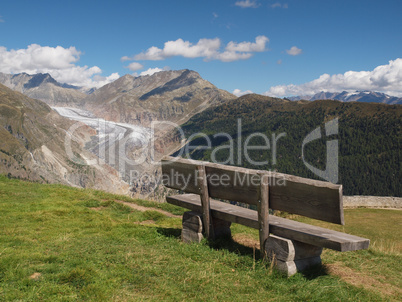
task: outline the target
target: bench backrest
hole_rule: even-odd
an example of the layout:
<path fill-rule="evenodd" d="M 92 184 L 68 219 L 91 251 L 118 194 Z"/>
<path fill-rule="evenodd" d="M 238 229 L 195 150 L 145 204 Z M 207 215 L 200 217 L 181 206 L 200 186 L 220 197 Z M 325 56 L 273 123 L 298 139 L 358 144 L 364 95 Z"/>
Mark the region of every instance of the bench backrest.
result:
<path fill-rule="evenodd" d="M 344 224 L 342 193 L 342 186 L 330 183 L 274 172 L 256 170 L 199 161 L 168 156 L 162 159 L 162 179 L 165 186 L 189 193 L 202 194 L 202 181 L 199 177 L 199 166 L 204 167 L 205 171 L 209 197 L 257 205 L 261 197 L 260 186 L 262 175 L 267 175 L 269 182 L 269 208 L 283 211 L 333 223 Z"/>

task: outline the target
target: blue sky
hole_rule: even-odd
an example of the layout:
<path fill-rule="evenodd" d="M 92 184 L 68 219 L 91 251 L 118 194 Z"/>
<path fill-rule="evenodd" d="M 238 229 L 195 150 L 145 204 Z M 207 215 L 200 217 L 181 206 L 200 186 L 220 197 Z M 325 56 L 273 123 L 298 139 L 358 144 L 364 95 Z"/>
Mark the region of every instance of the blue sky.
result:
<path fill-rule="evenodd" d="M 125 74 L 141 75 L 165 69 L 191 69 L 199 72 L 202 77 L 220 88 L 239 94 L 246 91 L 277 96 L 311 94 L 319 91 L 366 90 L 381 91 L 402 97 L 402 0 L 365 1 L 321 0 L 277 0 L 169 1 L 165 0 L 131 1 L 35 1 L 3 0 L 0 4 L 0 73 L 26 73 L 48 72 L 59 81 L 77 85 L 101 86 Z"/>

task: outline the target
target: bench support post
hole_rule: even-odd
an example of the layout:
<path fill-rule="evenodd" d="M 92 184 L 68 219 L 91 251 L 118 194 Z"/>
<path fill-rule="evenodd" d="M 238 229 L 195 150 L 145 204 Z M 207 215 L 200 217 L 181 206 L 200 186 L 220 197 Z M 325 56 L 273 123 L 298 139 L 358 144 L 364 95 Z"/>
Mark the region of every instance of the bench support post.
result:
<path fill-rule="evenodd" d="M 196 212 L 190 211 L 183 213 L 182 224 L 182 233 L 181 237 L 182 241 L 188 243 L 195 242 L 199 243 L 204 238 L 202 232 L 202 215 Z"/>
<path fill-rule="evenodd" d="M 265 260 L 267 257 L 265 250 L 265 243 L 269 236 L 269 186 L 268 184 L 269 180 L 267 174 L 261 173 L 260 176 L 261 180 L 260 181 L 260 199 L 258 205 L 258 211 L 259 233 L 260 245 L 261 257 Z"/>
<path fill-rule="evenodd" d="M 201 195 L 200 193 L 201 202 L 203 213 L 203 219 L 205 235 L 209 240 L 214 239 L 214 235 L 212 225 L 212 221 L 210 207 L 210 199 L 208 190 L 208 186 L 205 168 L 205 165 L 199 165 L 198 167 L 197 165 L 198 177 L 198 183 L 200 187 Z"/>
<path fill-rule="evenodd" d="M 188 243 L 195 242 L 199 243 L 204 238 L 203 233 L 203 215 L 200 213 L 192 211 L 188 211 L 183 214 L 182 227 L 182 241 Z M 230 222 L 215 218 L 212 224 L 212 228 L 216 238 L 223 237 L 231 237 L 231 229 L 230 231 L 231 222 Z"/>
<path fill-rule="evenodd" d="M 299 271 L 302 271 L 312 266 L 321 264 L 321 257 L 322 247 L 315 246 L 294 240 L 292 240 L 273 235 L 271 235 L 266 242 L 265 246 L 265 250 L 270 260 L 274 262 L 274 266 L 280 271 L 289 276 L 293 275 Z"/>

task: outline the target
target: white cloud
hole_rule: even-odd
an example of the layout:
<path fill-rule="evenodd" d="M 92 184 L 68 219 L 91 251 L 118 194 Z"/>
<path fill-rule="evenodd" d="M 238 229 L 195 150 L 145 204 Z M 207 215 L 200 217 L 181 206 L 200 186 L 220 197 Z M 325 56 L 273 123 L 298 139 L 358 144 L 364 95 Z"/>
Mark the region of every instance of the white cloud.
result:
<path fill-rule="evenodd" d="M 194 45 L 188 41 L 185 41 L 181 39 L 177 39 L 176 41 L 169 41 L 164 43 L 164 48 L 162 49 L 154 46 L 150 47 L 147 51 L 134 56 L 133 58 L 136 60 L 163 60 L 170 57 L 175 56 L 182 56 L 188 58 L 206 57 L 210 57 L 214 56 L 220 47 L 221 41 L 217 38 L 213 39 L 200 39 L 197 44 Z"/>
<path fill-rule="evenodd" d="M 99 75 L 95 75 L 93 78 L 93 79 L 97 84 L 96 88 L 97 87 L 101 87 L 118 79 L 121 76 L 117 73 L 113 73 L 109 76 L 105 77 Z M 89 86 L 87 87 L 91 87 L 93 86 Z"/>
<path fill-rule="evenodd" d="M 150 68 L 147 70 L 140 73 L 140 76 L 150 75 L 154 75 L 153 74 L 161 71 L 163 71 L 165 70 L 157 67 L 155 68 Z"/>
<path fill-rule="evenodd" d="M 286 9 L 288 8 L 288 4 L 286 3 L 282 4 L 279 2 L 277 2 L 273 4 L 272 3 L 271 8 L 282 8 Z"/>
<path fill-rule="evenodd" d="M 237 43 L 232 41 L 227 44 L 226 49 L 227 51 L 234 52 L 261 52 L 265 50 L 265 44 L 269 42 L 269 39 L 265 36 L 257 36 L 255 40 L 257 41 L 255 43 L 249 42 L 245 42 Z"/>
<path fill-rule="evenodd" d="M 256 8 L 260 6 L 261 5 L 254 0 L 246 0 L 244 1 L 239 1 L 235 2 L 235 5 L 240 7 L 243 8 Z"/>
<path fill-rule="evenodd" d="M 85 66 L 80 66 L 76 65 L 80 58 L 81 52 L 74 47 L 64 48 L 60 46 L 55 47 L 43 46 L 36 44 L 31 44 L 26 49 L 8 50 L 4 47 L 0 47 L 0 72 L 12 74 L 20 73 L 24 72 L 29 74 L 42 73 L 48 73 L 58 81 L 62 83 L 67 83 L 73 85 L 91 87 L 99 87 L 119 77 L 117 72 L 107 77 L 101 77 L 102 70 L 96 66 L 91 67 Z"/>
<path fill-rule="evenodd" d="M 36 44 L 31 44 L 25 49 L 12 50 L 8 51 L 5 47 L 0 47 L 0 71 L 8 73 L 13 73 L 25 71 L 26 72 L 33 72 L 38 69 L 66 69 L 74 66 L 74 63 L 78 61 L 81 53 L 77 51 L 75 47 L 65 48 L 59 46 L 55 47 L 41 46 Z"/>
<path fill-rule="evenodd" d="M 299 85 L 289 84 L 291 85 L 282 85 L 271 87 L 270 90 L 264 93 L 265 95 L 281 97 L 283 96 L 302 95 L 312 95 L 321 91 L 328 92 L 349 91 L 364 90 L 384 92 L 390 95 L 402 97 L 402 58 L 397 58 L 396 60 L 392 60 L 386 65 L 377 66 L 373 71 L 348 71 L 343 74 L 337 74 L 333 75 L 325 74 L 321 75 L 318 79 Z"/>
<path fill-rule="evenodd" d="M 217 53 L 213 59 L 215 59 L 219 60 L 223 62 L 231 62 L 239 60 L 245 60 L 250 58 L 254 54 L 250 53 L 240 53 L 234 52 L 226 51 L 222 53 Z"/>
<path fill-rule="evenodd" d="M 138 74 L 137 72 L 133 73 L 132 75 L 135 77 L 141 76 L 152 75 L 155 73 L 162 71 L 166 71 L 171 69 L 170 68 L 169 66 L 166 66 L 162 68 L 157 67 L 153 68 L 150 68 Z"/>
<path fill-rule="evenodd" d="M 128 68 L 132 71 L 136 71 L 142 69 L 144 66 L 141 64 L 137 62 L 133 62 L 131 63 L 126 67 Z"/>
<path fill-rule="evenodd" d="M 293 46 L 288 50 L 286 50 L 286 53 L 293 56 L 296 56 L 302 53 L 302 49 L 297 48 L 299 47 Z"/>
<path fill-rule="evenodd" d="M 123 56 L 121 59 L 122 62 L 132 60 L 134 59 L 127 56 Z"/>
<path fill-rule="evenodd" d="M 192 45 L 189 41 L 184 41 L 181 39 L 174 41 L 170 41 L 166 42 L 163 50 L 164 56 L 168 57 L 175 56 L 181 56 L 189 58 L 206 57 L 210 57 L 214 56 L 217 50 L 219 49 L 221 42 L 218 38 L 213 39 L 200 39 L 196 45 Z"/>
<path fill-rule="evenodd" d="M 163 49 L 153 46 L 144 52 L 133 56 L 132 58 L 125 56 L 121 58 L 122 61 L 131 60 L 163 60 L 170 57 L 177 56 L 181 56 L 187 58 L 204 58 L 205 61 L 216 60 L 220 60 L 224 62 L 228 62 L 247 59 L 251 57 L 254 52 L 261 52 L 266 50 L 266 43 L 270 42 L 266 36 L 257 36 L 254 42 L 243 42 L 239 43 L 231 41 L 227 45 L 224 51 L 221 50 L 221 41 L 219 38 L 209 39 L 200 39 L 196 44 L 192 44 L 191 42 L 180 39 L 165 42 Z"/>
<path fill-rule="evenodd" d="M 231 93 L 238 97 L 248 94 L 251 94 L 254 93 L 250 90 L 242 91 L 239 89 L 233 89 L 235 90 Z"/>
<path fill-rule="evenodd" d="M 2 16 L 0 14 L 0 23 L 1 23 L 5 22 Z"/>

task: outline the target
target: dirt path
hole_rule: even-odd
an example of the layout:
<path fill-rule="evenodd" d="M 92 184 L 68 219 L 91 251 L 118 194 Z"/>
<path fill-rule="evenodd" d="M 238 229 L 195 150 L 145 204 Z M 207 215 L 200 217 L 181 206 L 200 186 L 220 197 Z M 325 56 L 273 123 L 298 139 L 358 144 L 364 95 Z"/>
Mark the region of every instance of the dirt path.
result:
<path fill-rule="evenodd" d="M 123 201 L 119 200 L 115 200 L 115 202 L 126 205 L 127 206 L 136 210 L 143 212 L 153 210 L 151 211 L 156 211 L 169 217 L 174 218 L 180 218 L 183 216 L 175 215 L 173 214 L 163 210 L 157 208 L 153 208 L 141 206 L 136 204 Z"/>

